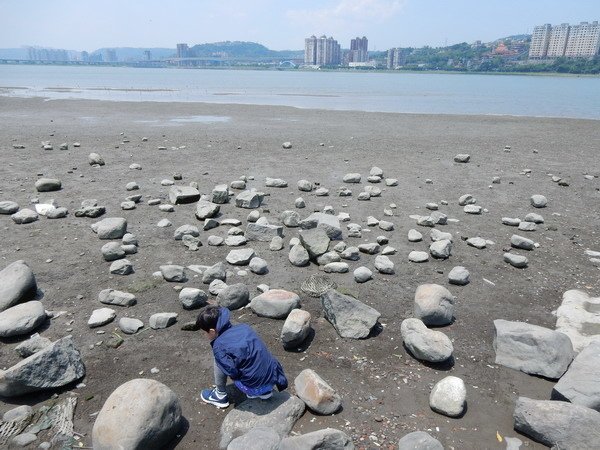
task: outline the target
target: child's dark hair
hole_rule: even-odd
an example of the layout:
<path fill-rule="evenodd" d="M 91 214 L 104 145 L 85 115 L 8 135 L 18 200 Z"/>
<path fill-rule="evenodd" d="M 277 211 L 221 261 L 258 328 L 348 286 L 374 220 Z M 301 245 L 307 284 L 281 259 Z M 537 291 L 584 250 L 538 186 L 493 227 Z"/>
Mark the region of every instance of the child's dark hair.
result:
<path fill-rule="evenodd" d="M 197 326 L 204 331 L 207 332 L 211 329 L 216 329 L 217 324 L 220 313 L 220 306 L 209 305 L 202 310 L 198 316 L 196 322 Z"/>

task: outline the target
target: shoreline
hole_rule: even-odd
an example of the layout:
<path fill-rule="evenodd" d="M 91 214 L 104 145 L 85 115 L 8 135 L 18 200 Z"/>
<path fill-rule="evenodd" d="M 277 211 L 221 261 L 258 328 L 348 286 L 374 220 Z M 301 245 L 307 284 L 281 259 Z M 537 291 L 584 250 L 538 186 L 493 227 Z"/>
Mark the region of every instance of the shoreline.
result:
<path fill-rule="evenodd" d="M 8 89 L 0 85 L 0 99 L 22 99 L 41 100 L 45 102 L 75 102 L 79 101 L 100 102 L 122 104 L 129 104 L 180 105 L 198 105 L 209 106 L 213 105 L 239 107 L 289 108 L 293 110 L 308 111 L 351 113 L 386 114 L 430 117 L 490 117 L 524 119 L 578 120 L 598 122 L 600 118 L 559 116 L 529 115 L 490 113 L 486 114 L 472 113 L 441 113 L 403 112 L 349 109 L 336 109 L 318 108 L 288 105 L 257 103 L 214 102 L 200 101 L 147 100 L 117 99 L 73 98 L 56 98 L 39 95 L 32 96 L 20 95 L 7 95 L 2 93 L 2 89 Z M 87 90 L 93 91 L 104 90 L 111 92 L 162 92 L 166 91 L 173 92 L 173 90 L 162 90 L 152 89 L 146 90 L 102 88 L 85 88 L 78 91 Z M 59 92 L 70 92 L 79 88 L 62 88 Z M 30 89 L 26 87 L 10 87 L 17 90 Z M 214 94 L 220 98 L 229 96 L 221 94 Z M 279 96 L 283 96 L 288 94 L 274 94 Z"/>

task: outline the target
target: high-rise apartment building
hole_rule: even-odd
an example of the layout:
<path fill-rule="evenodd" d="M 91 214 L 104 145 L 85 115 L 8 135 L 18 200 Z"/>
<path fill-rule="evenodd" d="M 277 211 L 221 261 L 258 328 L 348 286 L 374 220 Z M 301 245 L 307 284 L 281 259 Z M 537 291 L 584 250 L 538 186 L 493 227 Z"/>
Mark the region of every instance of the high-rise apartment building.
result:
<path fill-rule="evenodd" d="M 591 23 L 584 22 L 570 27 L 569 36 L 564 56 L 569 57 L 591 57 L 597 55 L 600 49 L 600 25 L 597 20 Z"/>
<path fill-rule="evenodd" d="M 188 44 L 184 43 L 178 43 L 176 47 L 177 49 L 177 58 L 184 58 L 189 57 L 189 49 Z"/>
<path fill-rule="evenodd" d="M 351 43 L 349 57 L 349 62 L 364 62 L 368 61 L 368 40 L 365 36 L 361 37 L 363 38 L 357 37 L 351 40 Z"/>
<path fill-rule="evenodd" d="M 404 51 L 400 48 L 393 48 L 388 50 L 387 59 L 387 69 L 396 69 L 402 66 L 406 63 L 406 56 Z"/>
<path fill-rule="evenodd" d="M 340 46 L 336 40 L 331 37 L 327 37 L 324 35 L 316 39 L 315 35 L 305 39 L 305 64 L 310 65 L 339 65 L 341 60 L 341 51 Z"/>
<path fill-rule="evenodd" d="M 529 54 L 529 59 L 539 59 L 565 57 L 592 57 L 599 54 L 600 48 L 600 24 L 596 21 L 591 23 L 583 22 L 578 25 L 563 24 L 554 26 L 547 24 L 540 26 L 536 26 L 533 31 Z"/>

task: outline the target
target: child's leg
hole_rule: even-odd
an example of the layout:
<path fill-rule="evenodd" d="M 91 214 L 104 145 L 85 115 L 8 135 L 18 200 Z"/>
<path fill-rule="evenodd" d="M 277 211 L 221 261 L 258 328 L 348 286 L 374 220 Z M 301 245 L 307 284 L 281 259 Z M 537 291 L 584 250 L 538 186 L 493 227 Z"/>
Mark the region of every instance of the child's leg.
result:
<path fill-rule="evenodd" d="M 220 393 L 224 393 L 226 392 L 225 388 L 226 386 L 227 376 L 220 370 L 215 361 L 214 366 L 214 379 L 217 390 Z"/>

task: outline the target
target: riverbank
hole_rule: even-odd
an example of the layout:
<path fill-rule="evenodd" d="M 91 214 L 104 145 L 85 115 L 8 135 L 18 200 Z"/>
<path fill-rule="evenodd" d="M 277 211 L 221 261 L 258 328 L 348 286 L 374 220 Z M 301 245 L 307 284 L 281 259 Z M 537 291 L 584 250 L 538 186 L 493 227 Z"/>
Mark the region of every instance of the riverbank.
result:
<path fill-rule="evenodd" d="M 224 260 L 231 248 L 207 246 L 208 235 L 227 236 L 228 227 L 222 226 L 199 234 L 204 245 L 194 253 L 173 239 L 173 230 L 184 224 L 203 225 L 194 217 L 195 205 L 178 205 L 173 212 L 163 212 L 146 202 L 154 197 L 168 203 L 168 188 L 160 182 L 182 173 L 181 185 L 196 181 L 202 194 L 245 175 L 255 177 L 247 185 L 269 194 L 260 212 L 275 224 L 283 210 L 294 210 L 294 198 L 303 196 L 307 204 L 300 217 L 331 204 L 336 213 L 345 212 L 363 228 L 362 239 L 343 236 L 350 246 L 373 241 L 384 234 L 398 251 L 389 258 L 395 263 L 395 275 L 378 275 L 373 266 L 374 256 L 362 254 L 360 261 L 349 261 L 350 273 L 328 275 L 344 290 L 381 312 L 382 333 L 366 340 L 343 340 L 323 317 L 320 301 L 301 292 L 300 285 L 311 274 L 323 274 L 315 264 L 302 269 L 289 264 L 287 245 L 298 229 L 285 228 L 285 250 L 270 252 L 268 243 L 248 243 L 269 265 L 268 275 L 241 274 L 231 265 L 227 284 L 246 283 L 253 297 L 261 283 L 299 293 L 302 307 L 311 313 L 315 336 L 306 352 L 284 352 L 279 339 L 283 322 L 258 317 L 246 309 L 232 312 L 233 320 L 251 324 L 281 361 L 291 382 L 304 368 L 312 368 L 340 392 L 344 410 L 333 416 L 317 416 L 307 412 L 293 429 L 297 434 L 332 426 L 348 433 L 359 448 L 393 448 L 404 434 L 416 430 L 428 431 L 450 449 L 504 449 L 496 436 L 517 436 L 534 449 L 543 447 L 514 432 L 512 414 L 517 396 L 547 400 L 554 383 L 494 364 L 493 319 L 520 320 L 554 329 L 553 313 L 567 289 L 580 289 L 599 296 L 598 270 L 584 253 L 585 249 L 599 250 L 597 204 L 600 199 L 597 158 L 600 134 L 597 121 L 500 116 L 430 115 L 335 111 L 229 104 L 126 102 L 0 98 L 0 198 L 28 207 L 32 198 L 53 199 L 70 210 L 68 218 L 16 226 L 8 216 L 0 216 L 3 231 L 2 267 L 21 258 L 33 268 L 47 310 L 67 311 L 40 333 L 53 341 L 71 333 L 87 368 L 83 386 L 59 393 L 60 397 L 76 394 L 75 430 L 89 447 L 94 417 L 114 388 L 135 377 L 155 378 L 170 387 L 179 397 L 188 426 L 177 449 L 217 448 L 220 424 L 229 410 L 220 411 L 198 400 L 199 390 L 213 383 L 210 347 L 201 332 L 181 331 L 181 324 L 195 319 L 197 311 L 182 310 L 174 286 L 206 288 L 191 272 L 187 283 L 168 283 L 152 277 L 162 264 L 212 264 Z M 456 298 L 455 322 L 441 330 L 454 342 L 454 365 L 430 368 L 412 357 L 401 344 L 400 323 L 413 314 L 414 289 L 423 282 L 444 285 Z M 127 336 L 116 350 L 105 345 L 117 322 L 103 326 L 103 336 L 86 326 L 92 310 L 102 307 L 97 294 L 107 287 L 136 293 L 138 304 L 116 315 L 140 318 L 146 325 L 151 314 L 168 311 L 180 314 L 176 326 Z M 128 229 L 139 238 L 139 252 L 129 256 L 136 273 L 127 276 L 111 275 L 99 251 L 103 243 L 89 228 L 95 220 L 73 216 L 82 201 L 92 197 L 107 208 L 107 217 L 127 217 Z M 529 268 L 516 270 L 501 259 L 515 229 L 501 224 L 501 217 L 523 217 L 532 210 L 529 199 L 534 194 L 546 195 L 549 205 L 541 212 L 546 222 L 526 235 L 541 245 L 528 254 Z M 425 215 L 427 202 L 435 202 L 452 221 L 439 229 L 453 234 L 454 244 L 451 258 L 418 264 L 408 262 L 409 251 L 429 249 L 429 228 L 417 226 L 411 215 Z M 449 374 L 466 382 L 468 409 L 464 416 L 454 420 L 431 411 L 428 401 L 432 385 Z M 345 185 L 353 190 L 353 197 L 338 197 L 344 173 L 361 172 L 364 186 L 371 166 L 381 166 L 386 177 L 399 179 L 398 187 L 379 186 L 383 194 L 368 201 L 357 201 L 359 185 Z M 121 202 L 131 193 L 124 188 L 130 181 L 138 182 L 143 199 L 133 211 L 121 211 Z M 41 175 L 62 179 L 62 190 L 46 194 L 35 192 L 34 181 Z M 472 281 L 464 287 L 448 285 L 448 273 L 455 265 L 468 268 Z M 480 215 L 465 214 L 457 199 L 469 192 L 487 212 Z M 23 402 L 39 407 L 50 395 L 34 395 L 2 403 L 0 413 Z M 327 198 L 295 188 L 301 178 L 331 190 Z M 0 345 L 0 357 L 7 368 L 20 361 L 11 342 Z M 375 271 L 374 280 L 360 285 L 353 280 L 352 270 L 363 265 Z M 237 218 L 245 228 L 248 211 L 230 205 L 222 206 L 223 218 Z M 395 223 L 390 233 L 366 225 L 368 215 Z M 494 242 L 482 251 L 467 245 L 461 238 L 479 236 Z M 266 188 L 265 176 L 287 179 L 289 188 Z M 91 151 L 102 155 L 107 165 L 92 168 L 87 161 Z M 409 243 L 406 236 L 411 227 L 423 232 L 424 242 Z M 471 154 L 470 164 L 455 164 L 452 158 L 459 153 Z M 558 186 L 548 174 L 568 180 L 568 186 Z M 41 150 L 41 141 L 52 141 L 55 150 Z M 165 218 L 174 224 L 166 229 L 155 226 Z M 69 143 L 69 150 L 58 150 L 62 142 Z M 292 149 L 281 148 L 284 141 L 292 142 Z M 383 215 L 395 203 L 391 218 Z M 130 170 L 132 163 L 141 164 L 141 170 Z"/>

